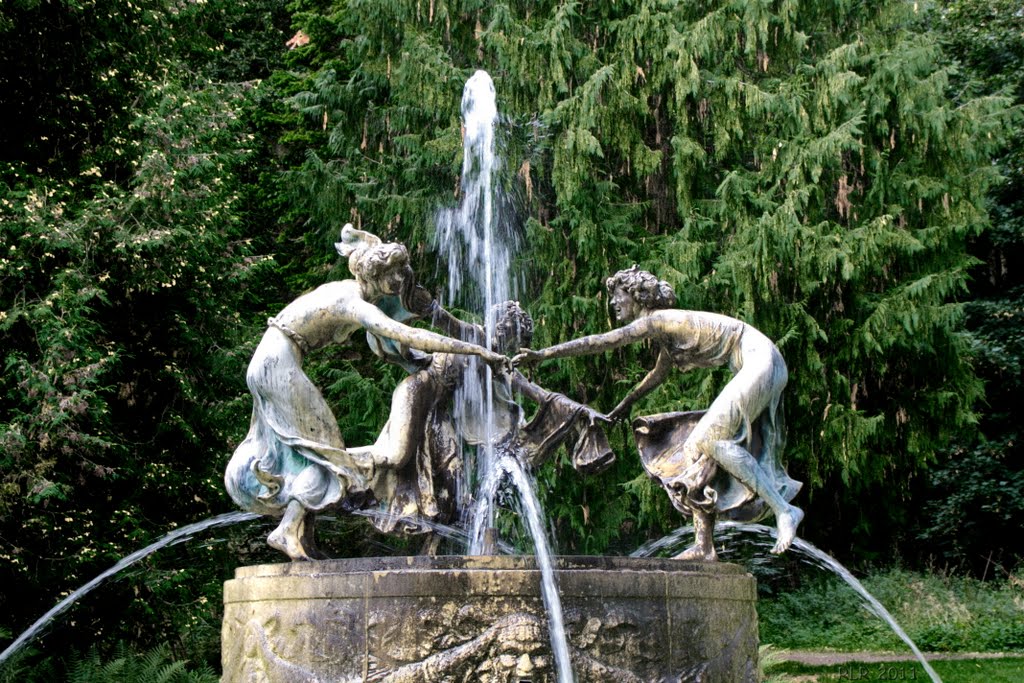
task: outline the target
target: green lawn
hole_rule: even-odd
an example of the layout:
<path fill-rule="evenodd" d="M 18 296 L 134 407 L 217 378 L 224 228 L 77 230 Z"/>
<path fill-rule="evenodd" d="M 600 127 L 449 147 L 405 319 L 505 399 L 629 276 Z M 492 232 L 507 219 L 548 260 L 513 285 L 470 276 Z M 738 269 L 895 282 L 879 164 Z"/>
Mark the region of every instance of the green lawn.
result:
<path fill-rule="evenodd" d="M 887 569 L 862 577 L 863 586 L 885 607 L 923 652 L 976 652 L 1019 653 L 1024 651 L 1024 582 L 1015 574 L 996 580 L 983 581 L 949 574 L 913 572 L 899 569 Z M 771 643 L 776 649 L 909 652 L 908 648 L 882 620 L 864 609 L 862 600 L 853 590 L 833 576 L 811 577 L 796 591 L 760 596 L 758 610 L 761 643 Z"/>
<path fill-rule="evenodd" d="M 927 683 L 931 680 L 917 661 L 901 661 L 878 663 L 854 663 L 826 666 L 813 666 L 792 662 L 783 662 L 767 667 L 766 674 L 768 683 L 785 683 L 798 680 L 805 683 L 817 682 L 874 681 L 922 681 Z M 1024 657 L 1008 657 L 996 659 L 976 659 L 932 661 L 931 664 L 944 683 L 1019 683 L 1024 680 Z"/>

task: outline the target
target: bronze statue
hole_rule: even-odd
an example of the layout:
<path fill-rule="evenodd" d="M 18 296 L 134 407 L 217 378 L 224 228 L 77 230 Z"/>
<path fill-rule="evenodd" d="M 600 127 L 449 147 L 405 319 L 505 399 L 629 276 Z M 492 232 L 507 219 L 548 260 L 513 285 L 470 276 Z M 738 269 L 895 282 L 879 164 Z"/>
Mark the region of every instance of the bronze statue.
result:
<path fill-rule="evenodd" d="M 526 350 L 514 358 L 514 365 L 570 356 L 596 353 L 647 340 L 656 345 L 658 356 L 653 370 L 606 416 L 613 421 L 627 416 L 632 405 L 664 381 L 673 366 L 683 371 L 727 365 L 735 374 L 704 414 L 681 413 L 641 418 L 633 423 L 646 470 L 662 484 L 677 510 L 694 516 L 696 543 L 676 557 L 683 559 L 717 560 L 712 535 L 716 514 L 734 512 L 756 518 L 762 511 L 755 496 L 770 508 L 777 520 L 778 538 L 771 552 L 782 553 L 791 545 L 804 512 L 789 503 L 802 485 L 788 477 L 778 461 L 784 443 L 781 402 L 788 375 L 781 353 L 765 335 L 740 320 L 714 313 L 675 309 L 676 298 L 671 286 L 635 266 L 614 274 L 606 283 L 613 311 L 623 326 L 610 332 L 579 338 L 538 351 Z M 650 438 L 652 428 L 661 438 Z"/>
<path fill-rule="evenodd" d="M 327 283 L 293 301 L 268 322 L 268 327 L 250 362 L 246 379 L 255 402 L 249 432 L 232 456 L 225 475 L 226 486 L 234 501 L 245 510 L 283 517 L 267 542 L 296 561 L 320 557 L 313 540 L 311 519 L 314 513 L 335 506 L 347 496 L 367 491 L 374 479 L 376 464 L 371 459 L 346 449 L 337 420 L 318 389 L 302 371 L 302 361 L 307 352 L 345 341 L 361 327 L 376 335 L 422 351 L 477 355 L 492 365 L 503 367 L 508 359 L 479 346 L 408 326 L 394 320 L 374 304 L 384 297 L 405 295 L 416 285 L 404 245 L 382 242 L 377 236 L 345 225 L 335 249 L 347 259 L 354 279 Z"/>
<path fill-rule="evenodd" d="M 462 467 L 461 446 L 478 446 L 486 441 L 486 428 L 466 419 L 456 426 L 454 400 L 468 373 L 483 371 L 465 355 L 435 353 L 421 360 L 423 364 L 402 381 L 393 393 L 389 418 L 374 445 L 348 449 L 351 454 L 370 459 L 378 466 L 370 487 L 375 501 L 384 506 L 384 513 L 371 518 L 375 526 L 383 532 L 423 533 L 431 530 L 423 522 L 450 522 L 456 513 L 457 479 Z M 593 410 L 562 395 L 546 391 L 516 372 L 495 379 L 492 440 L 531 464 L 539 464 L 569 438 L 574 438 L 574 463 L 579 471 L 594 472 L 611 464 L 614 456 Z M 514 353 L 532 340 L 533 320 L 517 301 L 507 301 L 494 306 L 494 333 L 490 346 L 503 355 Z M 463 322 L 432 300 L 425 300 L 423 290 L 408 298 L 412 299 L 413 317 L 422 317 L 449 336 L 483 346 L 488 342 L 483 326 Z M 514 398 L 517 393 L 541 405 L 529 424 L 524 419 L 523 410 Z M 392 353 L 385 349 L 383 355 L 396 363 Z M 432 553 L 437 548 L 428 541 L 427 552 Z"/>

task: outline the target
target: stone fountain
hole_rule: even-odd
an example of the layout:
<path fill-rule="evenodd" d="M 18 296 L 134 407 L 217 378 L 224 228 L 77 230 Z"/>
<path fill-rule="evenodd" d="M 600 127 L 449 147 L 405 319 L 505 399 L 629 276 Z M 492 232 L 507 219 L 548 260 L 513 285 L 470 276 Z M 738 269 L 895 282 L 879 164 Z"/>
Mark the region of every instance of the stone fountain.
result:
<path fill-rule="evenodd" d="M 534 558 L 527 556 L 420 556 L 337 560 L 242 567 L 224 587 L 223 681 L 374 681 L 399 683 L 416 681 L 549 682 L 557 681 L 540 578 Z M 581 682 L 756 681 L 758 644 L 754 579 L 739 566 L 727 563 L 617 557 L 559 557 L 556 569 L 574 680 Z"/>
<path fill-rule="evenodd" d="M 497 167 L 492 135 L 497 116 L 492 82 L 480 71 L 467 84 L 462 104 L 466 141 L 461 210 L 447 213 L 438 233 L 462 236 L 460 244 L 441 247 L 469 262 L 451 277 L 483 272 L 480 325 L 459 321 L 414 280 L 405 248 L 346 225 L 337 248 L 347 259 L 354 279 L 325 285 L 300 297 L 270 321 L 246 376 L 255 401 L 250 432 L 227 466 L 226 484 L 234 500 L 247 511 L 281 517 L 267 541 L 293 562 L 239 568 L 224 588 L 223 681 L 384 682 L 757 681 L 756 581 L 739 566 L 717 561 L 712 535 L 716 517 L 751 521 L 773 512 L 778 522 L 777 553 L 791 544 L 803 512 L 789 503 L 800 487 L 781 469 L 781 393 L 786 381 L 786 367 L 772 341 L 743 322 L 717 314 L 676 310 L 672 288 L 649 273 L 632 268 L 608 279 L 609 296 L 622 328 L 537 351 L 528 348 L 533 323 L 506 286 L 509 241 L 495 238 L 491 176 Z M 601 426 L 628 417 L 630 406 L 664 379 L 669 369 L 728 365 L 735 376 L 706 411 L 637 417 L 632 423 L 643 465 L 683 514 L 694 517 L 697 543 L 675 559 L 608 557 L 551 557 L 526 473 L 565 444 L 579 472 L 599 472 L 614 459 Z M 302 358 L 310 351 L 345 339 L 363 328 L 373 351 L 410 372 L 394 392 L 389 419 L 374 445 L 346 446 L 330 409 L 302 371 Z M 659 348 L 657 365 L 608 416 L 533 383 L 512 367 L 652 340 Z M 472 529 L 468 555 L 423 555 L 409 557 L 325 559 L 316 547 L 312 529 L 316 513 L 337 510 L 373 513 L 377 528 L 394 533 L 423 533 L 436 523 L 462 523 Z M 518 487 L 538 551 L 530 556 L 496 555 L 492 519 L 495 493 L 504 478 Z M 538 405 L 528 422 L 521 399 Z M 407 325 L 418 320 L 438 331 Z"/>

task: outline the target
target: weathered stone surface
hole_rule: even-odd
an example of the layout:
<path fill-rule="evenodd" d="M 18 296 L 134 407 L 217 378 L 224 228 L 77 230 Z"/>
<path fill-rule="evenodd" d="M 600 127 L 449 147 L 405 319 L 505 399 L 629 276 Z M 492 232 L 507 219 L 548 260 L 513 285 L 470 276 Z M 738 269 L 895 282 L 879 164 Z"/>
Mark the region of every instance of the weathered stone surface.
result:
<path fill-rule="evenodd" d="M 439 557 L 371 558 L 243 567 L 225 585 L 222 641 L 223 681 L 345 682 L 555 682 L 555 675 L 538 571 L 533 557 Z M 741 568 L 732 564 L 614 557 L 557 557 L 557 575 L 574 675 L 579 682 L 631 681 L 635 682 L 690 681 L 706 683 L 756 680 L 757 635 L 755 580 Z"/>

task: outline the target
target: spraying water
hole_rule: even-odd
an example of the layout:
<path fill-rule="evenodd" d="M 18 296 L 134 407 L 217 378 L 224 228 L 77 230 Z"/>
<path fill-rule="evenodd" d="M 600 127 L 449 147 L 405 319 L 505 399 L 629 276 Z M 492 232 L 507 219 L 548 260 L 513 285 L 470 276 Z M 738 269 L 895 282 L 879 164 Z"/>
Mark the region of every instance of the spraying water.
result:
<path fill-rule="evenodd" d="M 543 527 L 541 508 L 531 481 L 519 459 L 510 453 L 501 453 L 483 484 L 484 494 L 481 505 L 492 506 L 501 483 L 508 477 L 519 494 L 523 513 L 535 546 L 535 553 L 542 580 L 542 595 L 548 619 L 549 631 L 558 679 L 562 683 L 570 683 L 574 680 L 571 665 L 571 659 L 564 627 L 563 612 L 555 578 L 551 551 Z M 493 510 L 483 510 L 476 520 L 477 524 Z"/>
<path fill-rule="evenodd" d="M 866 609 L 886 623 L 890 628 L 911 650 L 933 682 L 942 683 L 941 679 L 913 641 L 883 605 L 841 564 L 825 552 L 797 536 L 790 550 L 810 560 L 814 565 L 830 571 L 839 577 L 857 593 L 864 602 Z M 683 527 L 660 539 L 645 545 L 631 553 L 630 557 L 648 557 L 664 549 L 680 545 L 692 532 L 692 527 Z M 733 522 L 720 522 L 716 527 L 716 532 L 720 529 L 750 533 L 762 537 L 774 539 L 777 534 L 776 529 L 758 524 L 744 524 Z"/>
<path fill-rule="evenodd" d="M 109 578 L 164 547 L 189 540 L 195 535 L 211 528 L 225 526 L 258 518 L 258 514 L 245 512 L 234 512 L 224 514 L 174 530 L 159 540 L 123 558 L 110 568 L 76 590 L 47 612 L 26 630 L 0 654 L 0 665 L 17 651 L 38 635 L 51 621 L 62 614 L 81 598 Z"/>
<path fill-rule="evenodd" d="M 448 259 L 448 300 L 482 315 L 488 348 L 492 346 L 496 322 L 494 305 L 516 297 L 511 261 L 519 246 L 519 237 L 511 227 L 511 220 L 499 210 L 503 204 L 498 174 L 500 163 L 496 152 L 495 135 L 498 116 L 494 83 L 485 71 L 477 71 L 465 84 L 461 106 L 464 131 L 464 154 L 461 181 L 462 199 L 457 209 L 442 211 L 438 217 L 437 246 Z M 459 506 L 470 511 L 469 555 L 484 553 L 486 530 L 494 526 L 495 498 L 502 482 L 509 477 L 519 493 L 542 576 L 542 594 L 548 616 L 550 637 L 560 683 L 574 681 L 550 552 L 541 519 L 540 507 L 530 481 L 518 459 L 507 453 L 497 455 L 497 444 L 509 436 L 509 425 L 497 426 L 496 403 L 507 404 L 506 392 L 498 391 L 490 367 L 479 368 L 479 361 L 474 358 L 455 397 L 455 421 L 467 442 L 480 444 L 474 469 L 478 486 L 474 505 Z M 463 482 L 462 491 L 471 490 L 472 484 Z M 511 406 L 503 405 L 499 409 L 512 410 Z"/>
<path fill-rule="evenodd" d="M 512 256 L 518 249 L 520 238 L 510 226 L 509 217 L 501 215 L 500 190 L 497 175 L 501 166 L 496 150 L 495 134 L 498 117 L 494 83 L 485 71 L 477 71 L 465 84 L 461 106 L 464 131 L 464 154 L 461 181 L 462 198 L 457 208 L 443 210 L 438 214 L 436 239 L 438 250 L 447 257 L 448 302 L 483 316 L 488 348 L 492 343 L 495 324 L 493 304 L 517 297 L 512 274 Z M 493 468 L 495 443 L 502 435 L 495 432 L 495 383 L 491 370 L 474 358 L 454 398 L 455 420 L 463 431 L 476 433 L 472 441 L 481 444 L 474 467 L 468 467 L 480 483 Z M 460 499 L 467 501 L 473 484 L 465 480 L 460 486 Z M 479 553 L 483 546 L 483 539 L 470 537 L 470 553 Z M 479 514 L 468 505 L 459 505 L 471 515 Z M 490 518 L 483 527 L 492 526 Z"/>

